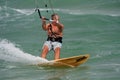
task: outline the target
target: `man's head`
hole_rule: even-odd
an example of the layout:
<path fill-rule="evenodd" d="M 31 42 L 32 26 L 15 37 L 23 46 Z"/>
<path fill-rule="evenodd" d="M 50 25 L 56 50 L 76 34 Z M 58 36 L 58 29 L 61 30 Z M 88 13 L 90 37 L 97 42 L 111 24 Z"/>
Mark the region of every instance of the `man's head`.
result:
<path fill-rule="evenodd" d="M 59 21 L 59 17 L 58 14 L 55 13 L 51 15 L 51 19 L 57 21 Z"/>

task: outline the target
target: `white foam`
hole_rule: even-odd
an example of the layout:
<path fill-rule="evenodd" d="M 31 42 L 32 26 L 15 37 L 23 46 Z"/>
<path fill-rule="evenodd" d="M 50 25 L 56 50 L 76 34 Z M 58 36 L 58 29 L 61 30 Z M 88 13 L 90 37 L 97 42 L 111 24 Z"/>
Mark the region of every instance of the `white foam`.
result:
<path fill-rule="evenodd" d="M 34 56 L 30 54 L 24 52 L 19 48 L 15 46 L 17 45 L 5 39 L 4 40 L 0 40 L 0 59 L 6 61 L 13 62 L 17 62 L 27 64 L 32 64 L 45 63 L 49 61 L 47 60 L 37 56 Z"/>

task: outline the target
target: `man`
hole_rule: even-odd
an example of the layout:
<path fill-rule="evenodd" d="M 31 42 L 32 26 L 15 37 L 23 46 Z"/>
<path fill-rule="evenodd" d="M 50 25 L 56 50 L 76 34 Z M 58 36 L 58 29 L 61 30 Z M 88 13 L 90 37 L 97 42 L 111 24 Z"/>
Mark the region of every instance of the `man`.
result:
<path fill-rule="evenodd" d="M 52 14 L 51 16 L 52 22 L 47 24 L 46 25 L 46 21 L 44 17 L 42 17 L 42 26 L 43 30 L 45 30 L 46 31 L 48 36 L 47 41 L 46 40 L 43 46 L 41 57 L 44 58 L 46 58 L 46 56 L 50 50 L 54 50 L 54 54 L 55 54 L 54 58 L 55 60 L 60 58 L 60 51 L 62 44 L 63 30 L 64 28 L 63 23 L 62 25 L 59 21 L 59 17 L 58 14 Z"/>

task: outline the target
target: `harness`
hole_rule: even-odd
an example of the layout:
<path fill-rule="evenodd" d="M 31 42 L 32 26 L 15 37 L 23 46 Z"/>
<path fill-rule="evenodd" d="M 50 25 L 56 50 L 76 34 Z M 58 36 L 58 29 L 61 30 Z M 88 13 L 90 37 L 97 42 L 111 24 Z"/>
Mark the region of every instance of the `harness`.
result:
<path fill-rule="evenodd" d="M 62 37 L 56 37 L 58 38 L 50 37 L 48 35 L 47 41 L 58 42 L 62 43 Z"/>

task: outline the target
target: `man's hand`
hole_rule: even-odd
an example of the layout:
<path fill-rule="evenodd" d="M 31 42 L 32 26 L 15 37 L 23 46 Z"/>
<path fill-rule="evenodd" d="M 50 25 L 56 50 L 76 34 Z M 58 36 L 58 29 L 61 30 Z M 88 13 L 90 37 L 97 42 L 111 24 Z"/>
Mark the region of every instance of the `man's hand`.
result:
<path fill-rule="evenodd" d="M 41 18 L 42 22 L 46 22 L 46 18 L 44 17 Z"/>

